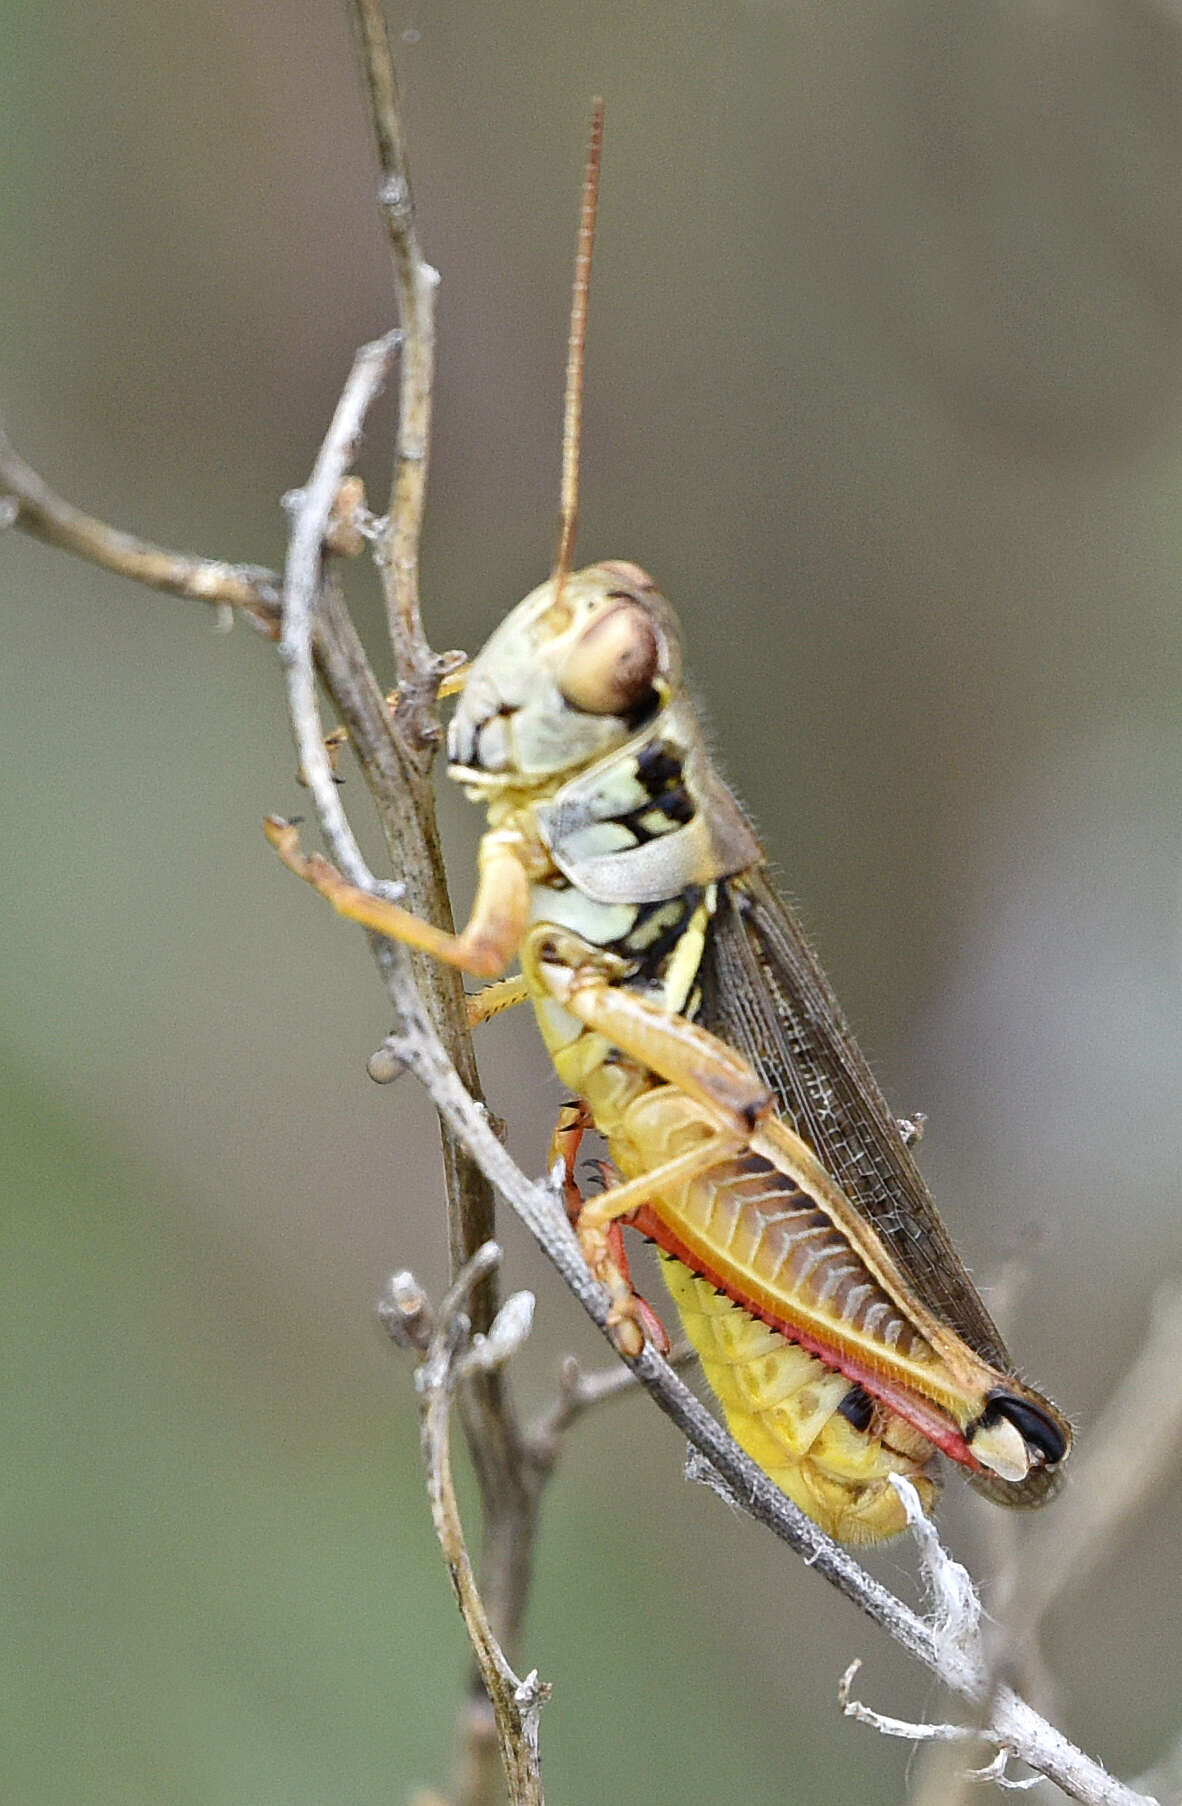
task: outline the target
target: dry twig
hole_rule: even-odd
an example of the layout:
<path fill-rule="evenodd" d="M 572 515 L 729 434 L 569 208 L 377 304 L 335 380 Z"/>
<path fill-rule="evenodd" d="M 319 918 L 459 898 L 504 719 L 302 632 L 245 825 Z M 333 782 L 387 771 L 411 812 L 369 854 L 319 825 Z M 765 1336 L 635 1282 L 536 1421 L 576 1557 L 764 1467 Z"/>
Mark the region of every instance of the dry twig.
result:
<path fill-rule="evenodd" d="M 566 1432 L 589 1411 L 602 1404 L 634 1394 L 637 1380 L 627 1366 L 619 1365 L 587 1374 L 574 1356 L 566 1356 L 560 1369 L 558 1394 L 552 1405 L 539 1416 L 527 1433 L 526 1442 L 531 1462 L 544 1475 L 552 1470 Z M 669 1352 L 669 1365 L 677 1371 L 697 1360 L 696 1352 L 685 1345 Z"/>
<path fill-rule="evenodd" d="M 20 456 L 0 428 L 0 498 L 4 499 L 0 527 L 17 526 L 44 542 L 67 550 L 95 565 L 182 598 L 238 608 L 270 639 L 278 636 L 280 584 L 276 573 L 255 565 L 237 565 L 170 550 L 110 526 L 63 500 Z"/>
<path fill-rule="evenodd" d="M 358 442 L 365 415 L 386 374 L 399 339 L 393 334 L 359 350 L 306 488 L 287 498 L 292 526 L 284 584 L 281 657 L 286 667 L 289 708 L 301 772 L 333 856 L 357 886 L 395 901 L 403 887 L 379 882 L 368 869 L 343 809 L 316 695 L 314 652 L 323 604 L 331 598 L 339 638 L 350 624 L 338 597 L 324 582 L 325 548 L 337 496 Z M 471 1369 L 472 1422 L 468 1433 L 484 1495 L 486 1535 L 501 1531 L 488 1590 L 498 1634 L 512 1645 L 518 1635 L 527 1591 L 537 1496 L 520 1459 L 520 1439 L 497 1365 Z M 469 1776 L 467 1799 L 474 1803 L 491 1798 L 493 1780 L 483 1698 L 487 1678 L 480 1660 L 481 1690 L 462 1712 L 458 1768 Z M 377 685 L 361 654 L 336 673 L 333 695 L 356 741 L 354 677 L 372 692 Z M 487 1260 L 472 1267 L 472 1256 L 460 1267 L 483 1304 L 482 1325 L 487 1325 L 493 1266 Z M 378 956 L 388 974 L 408 963 L 383 942 Z M 462 1209 L 466 1193 L 457 1188 L 463 1236 L 470 1236 L 474 1219 Z M 528 1773 L 531 1752 L 522 1745 L 514 1767 Z M 420 1012 L 424 1007 L 408 969 L 403 976 Z M 392 774 L 383 770 L 378 792 L 387 795 Z M 498 1718 L 502 1755 L 510 1732 Z M 400 1017 L 398 990 L 391 994 Z"/>
<path fill-rule="evenodd" d="M 433 708 L 436 676 L 431 652 L 423 631 L 419 591 L 419 549 L 426 498 L 434 363 L 434 309 L 438 275 L 423 257 L 419 240 L 401 116 L 397 75 L 380 0 L 353 0 L 353 10 L 373 130 L 382 174 L 379 201 L 391 247 L 398 312 L 405 339 L 401 375 L 396 456 L 386 529 L 379 551 L 390 640 L 396 656 L 408 735 L 420 751 L 429 755 L 435 740 Z"/>
<path fill-rule="evenodd" d="M 435 1530 L 492 1710 L 511 1806 L 543 1806 L 538 1730 L 540 1714 L 551 1689 L 533 1672 L 520 1679 L 514 1672 L 490 1624 L 469 1557 L 453 1482 L 450 1445 L 450 1422 L 453 1399 L 464 1376 L 501 1367 L 524 1341 L 532 1321 L 533 1299 L 527 1292 L 508 1298 L 486 1336 L 474 1336 L 464 1307 L 474 1286 L 499 1264 L 500 1250 L 489 1242 L 466 1264 L 434 1314 L 410 1274 L 394 1275 L 380 1313 L 393 1338 L 419 1351 L 421 1359 L 416 1375 L 429 1501 Z"/>
<path fill-rule="evenodd" d="M 910 1481 L 892 1477 L 919 1545 L 923 1571 L 932 1605 L 930 1624 L 939 1650 L 945 1658 L 965 1662 L 977 1678 L 976 1689 L 952 1688 L 980 1709 L 974 1721 L 966 1724 L 916 1724 L 885 1715 L 852 1698 L 850 1688 L 861 1663 L 853 1662 L 839 1684 L 839 1703 L 844 1713 L 879 1733 L 925 1744 L 982 1741 L 994 1747 L 994 1758 L 981 1770 L 937 1770 L 924 1797 L 942 1805 L 961 1795 L 963 1782 L 985 1780 L 1010 1789 L 1024 1789 L 1043 1777 L 1054 1781 L 1072 1798 L 1108 1806 L 1156 1806 L 1149 1798 L 1111 1777 L 1071 1745 L 998 1678 L 987 1655 L 980 1601 L 968 1572 L 946 1552 Z M 1011 1780 L 1006 1773 L 1008 1762 L 1016 1757 L 1038 1771 L 1033 1780 Z M 1033 1759 L 1026 1734 L 1036 1726 L 1042 1753 L 1053 1760 Z M 936 1661 L 932 1669 L 946 1681 L 943 1663 Z M 950 1791 L 939 1792 L 941 1774 L 950 1782 Z"/>

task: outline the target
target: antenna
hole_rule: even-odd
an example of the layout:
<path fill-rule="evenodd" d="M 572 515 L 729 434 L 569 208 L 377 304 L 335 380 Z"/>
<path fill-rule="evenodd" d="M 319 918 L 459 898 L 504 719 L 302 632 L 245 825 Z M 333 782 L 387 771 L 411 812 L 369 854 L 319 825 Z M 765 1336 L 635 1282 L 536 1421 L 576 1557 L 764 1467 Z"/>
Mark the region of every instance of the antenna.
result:
<path fill-rule="evenodd" d="M 604 104 L 599 97 L 593 100 L 590 135 L 583 187 L 574 275 L 567 358 L 562 445 L 562 470 L 558 542 L 552 576 L 556 586 L 552 608 L 561 609 L 563 585 L 570 569 L 578 517 L 579 469 L 587 314 L 600 173 Z"/>

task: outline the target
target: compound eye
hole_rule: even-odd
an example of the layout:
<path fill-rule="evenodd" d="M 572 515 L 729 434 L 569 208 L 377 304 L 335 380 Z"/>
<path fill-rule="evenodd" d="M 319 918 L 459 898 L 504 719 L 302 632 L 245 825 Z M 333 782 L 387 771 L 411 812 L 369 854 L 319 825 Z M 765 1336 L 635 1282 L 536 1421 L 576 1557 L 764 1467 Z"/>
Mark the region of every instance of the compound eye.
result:
<path fill-rule="evenodd" d="M 658 638 L 646 610 L 627 600 L 608 610 L 592 623 L 567 655 L 558 678 L 563 697 L 576 709 L 594 715 L 629 715 L 650 697 L 659 662 Z"/>

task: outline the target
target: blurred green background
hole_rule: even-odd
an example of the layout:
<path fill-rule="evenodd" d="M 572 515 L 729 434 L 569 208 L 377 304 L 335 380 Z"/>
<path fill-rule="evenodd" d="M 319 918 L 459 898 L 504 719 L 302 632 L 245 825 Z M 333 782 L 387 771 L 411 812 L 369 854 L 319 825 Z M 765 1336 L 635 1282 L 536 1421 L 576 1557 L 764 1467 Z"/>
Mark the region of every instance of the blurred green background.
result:
<path fill-rule="evenodd" d="M 1087 1432 L 1142 1337 L 1154 1288 L 1180 1261 L 1182 504 L 1182 23 L 1152 1 L 954 6 L 919 0 L 397 4 L 393 4 L 426 250 L 441 270 L 438 422 L 424 589 L 435 644 L 473 647 L 547 568 L 552 541 L 567 293 L 589 95 L 604 92 L 609 116 L 590 345 L 581 554 L 642 561 L 679 608 L 719 759 L 750 807 L 898 1109 L 931 1114 L 923 1164 L 982 1284 L 1017 1257 L 1027 1277 L 1010 1326 L 1019 1357 Z M 408 1371 L 373 1327 L 372 1300 L 395 1265 L 440 1286 L 443 1244 L 432 1116 L 407 1083 L 379 1092 L 362 1064 L 389 1024 L 364 945 L 277 869 L 258 832 L 262 814 L 300 808 L 274 652 L 243 627 L 222 636 L 203 609 L 139 591 L 11 534 L 0 551 L 4 616 L 3 1103 L 3 1796 L 19 1806 L 385 1802 L 444 1775 L 464 1642 L 427 1524 Z M 339 3 L 8 4 L 0 76 L 0 403 L 17 444 L 67 496 L 170 544 L 270 563 L 282 558 L 281 493 L 304 478 L 356 343 L 390 324 L 387 264 L 345 14 Z M 836 1678 L 861 1653 L 871 1700 L 906 1715 L 933 1704 L 927 1682 L 820 1583 L 681 1475 L 677 1436 L 634 1400 L 576 1430 L 547 1504 L 526 1655 L 556 1687 L 542 1731 L 552 1798 L 873 1805 L 902 1797 L 907 1751 L 839 1719 Z M 1182 1514 L 1177 1466 L 1111 1557 L 1057 1609 L 1047 1633 L 1063 1728 L 1130 1775 L 1177 1733 Z M 524 1021 L 489 1028 L 482 1065 L 519 1157 L 537 1169 L 559 1094 Z M 512 1224 L 504 1226 L 509 1283 L 537 1290 L 540 1322 L 517 1379 L 527 1403 L 545 1400 L 562 1350 L 601 1358 L 573 1304 Z M 982 1519 L 954 1481 L 943 1516 L 955 1549 L 989 1565 Z M 478 820 L 451 795 L 443 817 L 464 904 Z M 912 1590 L 911 1553 L 888 1548 L 876 1571 Z M 378 482 L 392 416 L 384 406 L 365 463 Z M 376 647 L 374 595 L 358 584 L 357 604 Z"/>

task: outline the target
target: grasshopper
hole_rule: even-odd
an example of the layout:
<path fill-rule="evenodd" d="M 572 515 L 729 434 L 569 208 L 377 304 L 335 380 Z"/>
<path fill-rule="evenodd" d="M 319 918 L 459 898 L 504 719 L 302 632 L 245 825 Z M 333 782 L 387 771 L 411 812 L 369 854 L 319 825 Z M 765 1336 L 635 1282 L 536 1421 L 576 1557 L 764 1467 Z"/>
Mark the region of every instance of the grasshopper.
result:
<path fill-rule="evenodd" d="M 350 918 L 493 983 L 471 1000 L 474 1021 L 528 998 L 556 1072 L 605 1141 L 619 1180 L 578 1208 L 576 1230 L 589 1263 L 611 1292 L 613 1332 L 623 1353 L 638 1353 L 648 1316 L 630 1286 L 619 1229 L 629 1222 L 654 1242 L 677 1310 L 736 1439 L 785 1493 L 830 1534 L 856 1544 L 884 1539 L 905 1527 L 892 1475 L 908 1476 L 929 1509 L 937 1492 L 936 1451 L 963 1465 L 980 1491 L 1007 1505 L 1038 1506 L 1054 1492 L 1071 1431 L 1055 1407 L 1017 1378 L 1000 1336 L 958 1257 L 910 1152 L 797 921 L 769 883 L 756 831 L 711 764 L 682 679 L 681 634 L 672 608 L 638 565 L 611 560 L 572 572 L 586 314 L 603 117 L 597 104 L 583 197 L 568 359 L 559 546 L 552 576 L 512 610 L 467 670 L 448 735 L 449 775 L 488 811 L 471 919 L 452 935 L 353 887 L 323 859 L 303 856 L 293 826 L 273 818 L 267 830 L 282 859 Z M 521 976 L 500 978 L 516 957 Z"/>

